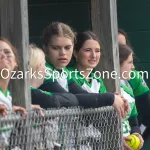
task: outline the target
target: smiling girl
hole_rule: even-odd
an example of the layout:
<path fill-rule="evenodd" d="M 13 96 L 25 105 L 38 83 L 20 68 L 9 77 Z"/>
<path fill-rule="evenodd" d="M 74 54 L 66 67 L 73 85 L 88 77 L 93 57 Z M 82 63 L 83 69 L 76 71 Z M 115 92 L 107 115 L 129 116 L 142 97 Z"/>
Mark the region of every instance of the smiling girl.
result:
<path fill-rule="evenodd" d="M 85 98 L 80 101 L 79 100 L 79 104 L 88 107 L 94 107 L 111 106 L 111 105 L 115 107 L 115 108 L 121 116 L 125 116 L 126 110 L 124 106 L 125 105 L 126 105 L 124 100 L 119 96 L 112 93 L 98 94 L 90 94 L 85 90 L 84 90 L 79 86 L 76 83 L 73 79 L 65 74 L 61 78 L 57 78 L 54 76 L 52 76 L 53 72 L 58 71 L 56 72 L 61 72 L 60 73 L 64 71 L 69 74 L 69 72 L 67 68 L 66 67 L 70 61 L 72 56 L 74 44 L 75 36 L 73 32 L 69 26 L 63 23 L 57 22 L 56 22 L 49 25 L 44 29 L 43 38 L 43 46 L 44 52 L 46 55 L 46 66 L 51 76 L 46 77 L 46 78 L 43 85 L 39 88 L 43 90 L 56 93 L 64 93 L 69 92 L 75 94 L 83 93 L 88 94 L 88 95 L 84 97 Z"/>

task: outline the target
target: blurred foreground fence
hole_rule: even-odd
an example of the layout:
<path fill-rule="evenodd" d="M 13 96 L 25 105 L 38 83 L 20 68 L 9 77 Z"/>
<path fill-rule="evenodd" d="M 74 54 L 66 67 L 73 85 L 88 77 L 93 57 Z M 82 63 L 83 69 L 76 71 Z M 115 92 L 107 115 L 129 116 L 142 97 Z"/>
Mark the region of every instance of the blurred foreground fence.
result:
<path fill-rule="evenodd" d="M 41 116 L 38 112 L 34 111 L 29 111 L 25 120 L 18 114 L 11 113 L 6 116 L 8 117 L 0 117 L 0 150 L 122 150 L 122 141 L 121 122 L 115 110 L 111 107 L 102 107 L 104 108 L 88 109 L 79 108 L 75 108 L 63 109 L 65 108 L 57 109 L 52 109 L 44 111 L 45 117 Z"/>

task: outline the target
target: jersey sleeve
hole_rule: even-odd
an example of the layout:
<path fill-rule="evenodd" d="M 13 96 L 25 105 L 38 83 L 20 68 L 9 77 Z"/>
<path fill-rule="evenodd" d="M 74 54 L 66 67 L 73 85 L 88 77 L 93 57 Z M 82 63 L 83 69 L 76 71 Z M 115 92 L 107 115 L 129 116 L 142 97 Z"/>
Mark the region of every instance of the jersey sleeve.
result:
<path fill-rule="evenodd" d="M 144 80 L 143 78 L 142 80 L 142 76 L 138 73 L 140 72 L 138 72 L 135 70 L 134 70 L 131 75 L 133 77 L 131 78 L 133 79 L 129 80 L 129 84 L 130 84 L 133 90 L 134 96 L 136 97 L 141 96 L 149 92 L 149 89 Z"/>
<path fill-rule="evenodd" d="M 69 93 L 70 92 L 74 94 L 85 93 L 89 93 L 81 87 L 74 81 L 72 83 L 71 81 L 68 85 L 69 89 Z"/>
<path fill-rule="evenodd" d="M 40 89 L 44 91 L 46 91 L 54 93 L 67 93 L 67 91 L 56 81 L 54 82 L 49 80 L 49 81 L 43 83 L 39 88 Z"/>
<path fill-rule="evenodd" d="M 60 107 L 60 103 L 59 102 L 55 97 L 54 95 L 50 95 L 52 94 L 48 92 L 42 92 L 42 91 L 38 89 L 33 89 L 35 90 L 31 90 L 31 92 L 32 104 L 36 105 L 40 105 L 41 107 L 45 109 L 50 108 Z"/>

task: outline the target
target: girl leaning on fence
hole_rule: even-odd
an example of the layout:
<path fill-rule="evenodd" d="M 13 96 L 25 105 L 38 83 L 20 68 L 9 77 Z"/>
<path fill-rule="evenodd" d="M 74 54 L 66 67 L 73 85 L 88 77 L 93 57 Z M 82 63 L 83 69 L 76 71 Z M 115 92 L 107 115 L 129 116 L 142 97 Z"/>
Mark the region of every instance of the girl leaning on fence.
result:
<path fill-rule="evenodd" d="M 12 105 L 12 98 L 11 94 L 8 89 L 8 85 L 10 81 L 11 75 L 11 71 L 16 70 L 17 70 L 18 66 L 18 57 L 16 49 L 7 39 L 0 37 L 0 70 L 1 74 L 0 79 L 0 120 L 1 118 L 6 116 L 7 118 L 7 114 L 12 112 L 21 111 L 24 119 L 27 114 L 27 113 L 25 109 L 19 106 L 16 106 Z M 7 127 L 3 126 L 0 126 L 0 147 L 5 147 L 9 145 L 9 138 L 12 130 L 8 130 L 14 128 L 14 124 L 8 124 Z M 36 109 L 40 110 L 40 114 L 43 115 L 43 114 L 39 105 L 33 105 L 30 107 L 34 110 Z M 8 72 L 10 72 L 9 75 L 8 77 Z"/>
<path fill-rule="evenodd" d="M 106 92 L 106 88 L 101 78 L 97 76 L 96 75 L 94 71 L 94 70 L 98 63 L 100 59 L 101 54 L 101 50 L 100 43 L 98 37 L 94 33 L 90 31 L 85 31 L 87 32 L 82 32 L 77 34 L 76 38 L 76 42 L 75 46 L 74 55 L 75 58 L 73 67 L 68 68 L 72 71 L 78 70 L 77 78 L 75 78 L 75 73 L 74 75 L 74 79 L 78 84 L 80 86 L 84 89 L 91 93 L 95 92 L 96 93 L 104 93 Z M 135 102 L 132 91 L 127 87 L 126 86 L 121 84 L 121 95 L 125 97 L 128 101 L 130 106 L 130 111 L 125 119 L 123 119 L 123 130 L 124 136 L 128 136 L 130 133 L 134 133 L 135 132 L 140 133 L 140 130 L 138 126 L 137 119 L 137 113 L 136 109 Z M 120 46 L 119 48 L 120 60 L 121 73 L 122 75 L 124 71 L 128 71 L 125 75 L 130 73 L 132 71 L 133 67 L 132 54 L 132 50 L 128 47 L 124 46 Z M 131 149 L 124 143 L 126 145 L 124 145 L 126 149 Z M 143 141 L 140 135 L 138 133 L 138 136 L 140 136 L 142 142 L 140 143 L 143 143 Z M 83 76 L 78 72 L 80 72 L 84 75 L 84 79 Z M 92 72 L 88 69 L 93 69 L 93 71 Z M 130 60 L 127 59 L 130 54 L 130 58 L 129 56 Z M 88 76 L 89 74 L 89 78 L 85 78 Z M 139 148 L 141 148 L 142 144 L 141 145 Z M 130 121 L 130 126 L 129 124 Z"/>
<path fill-rule="evenodd" d="M 126 82 L 122 83 L 127 86 L 132 90 L 134 95 L 137 108 L 138 114 L 139 114 L 138 117 L 139 122 L 141 125 L 142 132 L 145 132 L 143 133 L 144 141 L 145 141 L 144 144 L 143 149 L 149 148 L 150 134 L 150 113 L 147 112 L 149 112 L 150 104 L 150 92 L 149 88 L 146 84 L 142 76 L 139 75 L 139 72 L 134 69 L 134 73 L 133 78 Z M 121 29 L 119 29 L 118 32 L 118 40 L 120 44 L 124 44 L 129 46 L 131 45 L 129 40 L 128 37 L 127 33 Z M 145 127 L 146 125 L 146 129 L 145 131 Z M 144 123 L 144 127 L 143 125 Z"/>
<path fill-rule="evenodd" d="M 44 85 L 43 83 L 39 88 L 45 91 L 53 92 L 58 93 L 64 93 L 69 92 L 75 94 L 75 95 L 80 97 L 80 99 L 78 99 L 79 103 L 79 105 L 86 107 L 94 107 L 111 106 L 111 105 L 117 110 L 120 115 L 125 116 L 126 106 L 127 106 L 126 101 L 119 96 L 112 93 L 98 94 L 88 94 L 88 92 L 84 90 L 79 86 L 76 83 L 70 76 L 66 76 L 67 73 L 69 73 L 69 72 L 66 67 L 70 61 L 72 56 L 74 44 L 75 36 L 73 32 L 69 26 L 65 24 L 57 22 L 56 22 L 49 25 L 44 29 L 43 38 L 43 48 L 44 52 L 46 55 L 46 66 L 49 71 L 44 81 Z M 55 72 L 59 73 L 63 76 L 57 78 L 56 74 L 54 74 Z M 79 94 L 79 93 L 83 94 L 83 92 L 86 96 L 82 99 Z M 66 73 L 62 74 L 63 71 L 67 72 Z"/>
<path fill-rule="evenodd" d="M 3 71 L 3 75 L 0 78 L 0 118 L 7 116 L 7 113 L 14 111 L 14 112 L 19 111 L 21 111 L 23 114 L 25 118 L 26 114 L 26 110 L 24 108 L 17 106 L 13 106 L 12 103 L 12 97 L 8 89 L 8 85 L 10 80 L 10 75 L 8 78 L 7 76 L 8 71 L 10 72 L 17 68 L 17 59 L 18 59 L 16 50 L 12 44 L 8 41 L 5 39 L 1 37 L 0 40 L 0 70 L 1 72 L 4 68 L 6 71 Z M 8 124 L 10 125 L 4 126 L 6 125 L 0 126 L 0 148 L 3 148 L 9 145 L 9 140 L 8 140 L 10 136 L 11 132 L 11 130 L 7 130 L 7 128 L 13 128 L 13 124 Z M 7 78 L 5 78 L 6 76 Z M 8 131 L 5 131 L 6 130 Z"/>

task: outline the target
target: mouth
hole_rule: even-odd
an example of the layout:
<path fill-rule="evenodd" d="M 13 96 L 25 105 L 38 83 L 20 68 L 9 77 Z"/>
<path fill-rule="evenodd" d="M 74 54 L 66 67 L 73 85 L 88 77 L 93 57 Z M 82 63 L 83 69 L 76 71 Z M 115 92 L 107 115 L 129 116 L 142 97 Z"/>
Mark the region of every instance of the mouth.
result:
<path fill-rule="evenodd" d="M 91 63 L 95 63 L 97 61 L 95 60 L 87 60 Z"/>
<path fill-rule="evenodd" d="M 56 60 L 60 61 L 58 62 L 66 63 L 67 61 L 67 59 L 65 58 L 60 58 Z"/>

